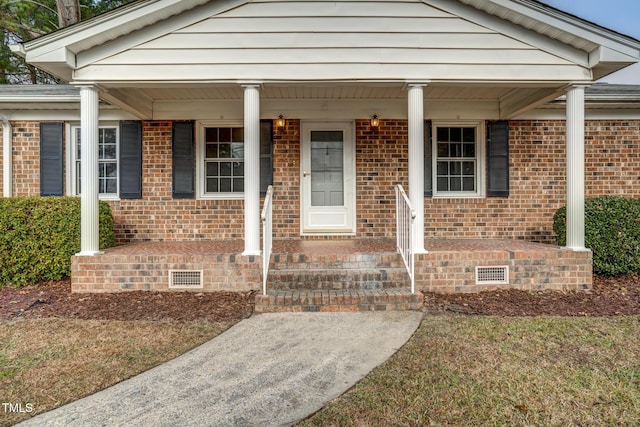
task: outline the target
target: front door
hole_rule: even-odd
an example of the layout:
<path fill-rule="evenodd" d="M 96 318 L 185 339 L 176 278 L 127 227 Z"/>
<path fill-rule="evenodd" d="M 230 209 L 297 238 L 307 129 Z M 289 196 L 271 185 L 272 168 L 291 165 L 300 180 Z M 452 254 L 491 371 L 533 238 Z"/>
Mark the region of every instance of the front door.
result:
<path fill-rule="evenodd" d="M 335 233 L 353 233 L 355 222 L 355 144 L 353 138 L 353 123 L 303 123 L 301 135 L 301 199 L 302 230 L 303 234 L 310 233 L 328 234 Z"/>

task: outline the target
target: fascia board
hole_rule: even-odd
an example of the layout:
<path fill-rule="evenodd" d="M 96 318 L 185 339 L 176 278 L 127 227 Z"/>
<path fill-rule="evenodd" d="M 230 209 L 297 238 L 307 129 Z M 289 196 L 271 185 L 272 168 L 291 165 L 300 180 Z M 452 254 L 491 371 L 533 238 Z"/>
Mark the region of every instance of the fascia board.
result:
<path fill-rule="evenodd" d="M 428 4 L 495 31 L 552 54 L 581 66 L 588 67 L 588 53 L 568 45 L 562 42 L 543 35 L 488 13 L 478 8 L 461 3 L 457 1 L 443 0 L 423 0 Z"/>
<path fill-rule="evenodd" d="M 599 45 L 604 46 L 630 56 L 638 58 L 640 50 L 640 41 L 631 38 L 569 15 L 549 8 L 540 3 L 527 0 L 482 0 L 518 13 L 551 26 L 561 31 L 564 31 L 575 36 Z"/>

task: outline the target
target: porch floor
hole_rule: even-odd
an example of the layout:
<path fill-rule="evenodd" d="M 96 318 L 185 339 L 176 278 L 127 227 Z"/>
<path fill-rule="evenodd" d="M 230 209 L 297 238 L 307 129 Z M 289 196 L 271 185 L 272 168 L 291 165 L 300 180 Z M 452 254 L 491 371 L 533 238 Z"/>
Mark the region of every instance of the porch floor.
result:
<path fill-rule="evenodd" d="M 244 240 L 201 240 L 199 241 L 176 241 L 142 242 L 119 246 L 107 249 L 104 253 L 123 255 L 201 255 L 224 254 L 241 254 L 244 249 Z M 396 251 L 396 243 L 394 239 L 375 239 L 359 238 L 357 239 L 325 240 L 274 240 L 272 253 L 277 254 L 297 254 L 302 253 L 310 255 L 333 253 L 338 254 L 364 254 Z M 491 239 L 425 239 L 425 248 L 428 252 L 489 251 L 525 252 L 530 251 L 565 251 L 566 249 L 558 246 L 521 240 Z"/>

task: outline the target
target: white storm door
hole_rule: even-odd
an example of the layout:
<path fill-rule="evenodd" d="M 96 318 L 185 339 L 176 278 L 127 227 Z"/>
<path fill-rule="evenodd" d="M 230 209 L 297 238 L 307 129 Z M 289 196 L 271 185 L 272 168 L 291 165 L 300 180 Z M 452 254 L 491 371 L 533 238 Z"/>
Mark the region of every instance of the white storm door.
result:
<path fill-rule="evenodd" d="M 302 233 L 353 233 L 355 221 L 355 146 L 353 138 L 353 125 L 349 123 L 302 123 L 301 142 L 301 199 Z"/>

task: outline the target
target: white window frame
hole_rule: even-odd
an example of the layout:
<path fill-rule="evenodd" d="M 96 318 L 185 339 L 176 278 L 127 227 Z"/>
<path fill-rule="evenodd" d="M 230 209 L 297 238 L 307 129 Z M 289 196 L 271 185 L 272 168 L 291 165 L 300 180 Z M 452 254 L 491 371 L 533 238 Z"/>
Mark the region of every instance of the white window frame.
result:
<path fill-rule="evenodd" d="M 480 120 L 466 121 L 434 121 L 432 123 L 432 141 L 431 145 L 432 153 L 431 159 L 432 165 L 432 193 L 434 198 L 448 198 L 452 199 L 459 198 L 486 198 L 486 161 L 485 157 L 486 151 L 486 145 L 485 126 L 484 121 Z M 475 175 L 476 179 L 475 185 L 476 191 L 438 191 L 437 184 L 437 164 L 438 160 L 437 151 L 437 129 L 442 127 L 474 127 L 476 130 L 476 136 Z"/>
<path fill-rule="evenodd" d="M 80 123 L 66 123 L 66 181 L 67 193 L 76 196 L 81 196 L 78 192 L 76 179 L 77 167 L 77 152 L 76 148 L 77 142 L 75 136 L 78 128 L 80 130 Z M 116 185 L 116 193 L 98 193 L 99 200 L 120 200 L 120 131 L 119 122 L 100 122 L 99 128 L 116 128 L 116 164 L 118 169 Z"/>
<path fill-rule="evenodd" d="M 205 167 L 206 153 L 205 128 L 214 127 L 223 128 L 244 127 L 243 121 L 222 121 L 210 120 L 208 121 L 198 121 L 196 131 L 196 198 L 206 200 L 237 200 L 244 199 L 244 192 L 206 193 L 206 172 Z"/>

